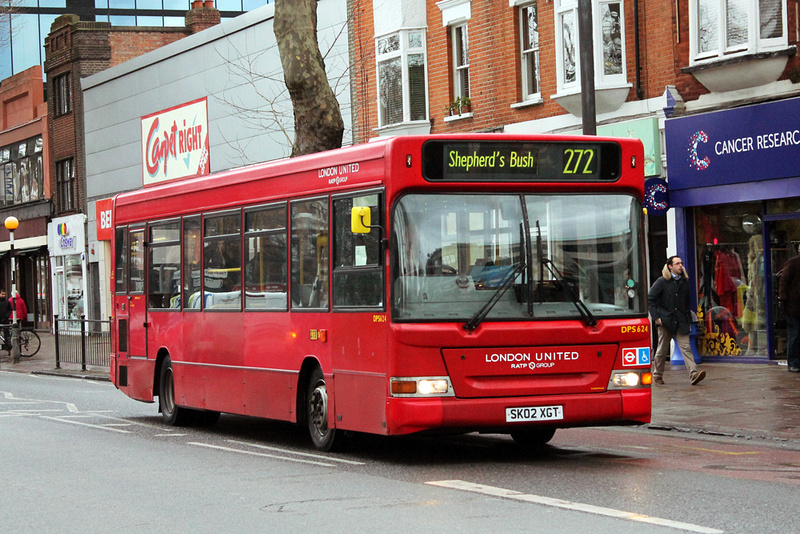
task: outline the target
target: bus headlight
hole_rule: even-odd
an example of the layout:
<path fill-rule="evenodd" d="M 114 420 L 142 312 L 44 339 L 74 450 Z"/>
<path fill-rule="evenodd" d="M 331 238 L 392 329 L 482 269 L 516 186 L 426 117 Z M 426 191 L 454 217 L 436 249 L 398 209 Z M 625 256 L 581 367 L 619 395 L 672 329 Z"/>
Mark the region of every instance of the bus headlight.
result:
<path fill-rule="evenodd" d="M 650 387 L 652 380 L 652 375 L 650 371 L 613 371 L 607 388 L 610 390 L 646 387 Z"/>
<path fill-rule="evenodd" d="M 454 396 L 453 389 L 449 377 L 391 377 L 391 393 L 393 397 L 450 397 Z"/>

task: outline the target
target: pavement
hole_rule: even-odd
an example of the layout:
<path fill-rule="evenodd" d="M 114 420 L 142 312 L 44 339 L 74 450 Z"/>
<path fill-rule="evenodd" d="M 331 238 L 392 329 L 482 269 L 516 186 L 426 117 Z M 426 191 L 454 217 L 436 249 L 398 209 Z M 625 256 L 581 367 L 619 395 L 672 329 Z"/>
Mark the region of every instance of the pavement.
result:
<path fill-rule="evenodd" d="M 651 422 L 648 427 L 654 430 L 766 441 L 800 450 L 800 373 L 789 373 L 784 360 L 783 365 L 774 363 L 753 364 L 731 363 L 702 363 L 699 367 L 707 372 L 705 380 L 694 386 L 690 385 L 688 374 L 683 365 L 667 364 L 664 376 L 665 385 L 653 385 L 653 401 Z M 82 379 L 109 380 L 109 368 L 88 366 L 84 371 L 79 364 L 62 363 L 56 369 L 54 335 L 41 332 L 42 344 L 40 351 L 33 357 L 20 359 L 15 365 L 6 351 L 0 351 L 0 371 L 5 371 L 71 377 Z"/>

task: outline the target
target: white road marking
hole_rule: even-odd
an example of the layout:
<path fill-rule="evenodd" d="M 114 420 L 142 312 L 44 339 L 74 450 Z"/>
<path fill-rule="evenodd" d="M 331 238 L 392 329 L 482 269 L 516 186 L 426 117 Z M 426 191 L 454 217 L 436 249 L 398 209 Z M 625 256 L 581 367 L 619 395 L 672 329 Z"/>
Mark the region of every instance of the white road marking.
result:
<path fill-rule="evenodd" d="M 82 422 L 69 419 L 65 418 L 44 416 L 40 416 L 41 418 L 46 419 L 67 423 L 90 427 L 100 429 L 122 433 L 129 433 L 131 431 L 108 427 L 103 425 L 99 425 Z"/>
<path fill-rule="evenodd" d="M 472 483 L 460 480 L 429 481 L 427 484 L 440 487 L 482 494 L 502 498 L 527 502 L 566 509 L 657 525 L 692 532 L 707 534 L 720 534 L 724 531 L 698 525 L 638 514 L 630 512 L 559 499 L 522 493 L 517 491 L 496 487 Z"/>
<path fill-rule="evenodd" d="M 323 455 L 294 451 L 248 442 L 233 440 L 227 440 L 228 442 L 240 445 L 248 446 L 260 449 L 275 451 L 277 452 L 313 458 L 328 461 L 336 462 L 353 465 L 365 465 L 365 463 L 356 461 L 328 457 Z"/>
<path fill-rule="evenodd" d="M 239 449 L 195 442 L 190 442 L 187 444 L 203 447 L 237 453 L 257 456 L 270 458 L 292 462 L 309 464 L 327 467 L 336 467 L 334 464 L 288 457 Z"/>

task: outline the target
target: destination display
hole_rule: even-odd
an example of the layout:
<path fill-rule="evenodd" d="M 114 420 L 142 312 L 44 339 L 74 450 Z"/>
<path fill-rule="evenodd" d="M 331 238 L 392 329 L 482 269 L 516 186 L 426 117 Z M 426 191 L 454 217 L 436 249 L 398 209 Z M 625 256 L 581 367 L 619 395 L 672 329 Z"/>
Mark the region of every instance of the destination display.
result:
<path fill-rule="evenodd" d="M 618 144 L 611 142 L 513 142 L 433 140 L 425 143 L 422 150 L 423 172 L 426 179 L 436 181 L 613 181 L 620 177 L 621 152 Z"/>

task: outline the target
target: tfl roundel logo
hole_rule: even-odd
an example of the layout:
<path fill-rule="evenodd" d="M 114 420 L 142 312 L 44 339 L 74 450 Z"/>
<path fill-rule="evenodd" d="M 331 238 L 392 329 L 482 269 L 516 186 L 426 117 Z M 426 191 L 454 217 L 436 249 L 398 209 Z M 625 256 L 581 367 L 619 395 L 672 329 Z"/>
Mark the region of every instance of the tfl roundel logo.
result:
<path fill-rule="evenodd" d="M 650 350 L 649 346 L 644 348 L 633 348 L 623 349 L 622 356 L 624 366 L 633 366 L 650 365 L 651 362 L 650 357 Z"/>

